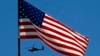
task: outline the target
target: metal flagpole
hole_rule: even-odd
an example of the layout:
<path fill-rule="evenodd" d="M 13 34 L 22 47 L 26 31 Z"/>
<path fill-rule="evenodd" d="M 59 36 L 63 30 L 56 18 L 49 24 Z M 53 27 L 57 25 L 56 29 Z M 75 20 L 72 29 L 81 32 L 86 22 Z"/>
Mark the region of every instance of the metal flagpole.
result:
<path fill-rule="evenodd" d="M 20 38 L 18 38 L 18 56 L 21 56 L 20 51 Z"/>
<path fill-rule="evenodd" d="M 19 12 L 19 8 L 20 4 L 19 4 L 21 0 L 18 0 L 18 56 L 21 56 L 21 54 L 20 50 L 21 52 L 20 47 L 21 47 L 20 44 L 20 40 L 19 29 L 19 15 L 20 17 Z"/>

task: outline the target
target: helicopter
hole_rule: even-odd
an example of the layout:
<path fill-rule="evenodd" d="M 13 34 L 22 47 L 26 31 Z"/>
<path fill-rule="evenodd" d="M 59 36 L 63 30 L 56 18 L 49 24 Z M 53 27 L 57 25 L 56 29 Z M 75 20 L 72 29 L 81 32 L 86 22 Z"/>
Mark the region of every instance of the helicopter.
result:
<path fill-rule="evenodd" d="M 28 51 L 32 52 L 37 51 L 44 50 L 44 46 L 43 45 L 41 49 L 39 49 L 35 47 L 34 48 L 34 44 L 33 47 L 29 48 Z"/>

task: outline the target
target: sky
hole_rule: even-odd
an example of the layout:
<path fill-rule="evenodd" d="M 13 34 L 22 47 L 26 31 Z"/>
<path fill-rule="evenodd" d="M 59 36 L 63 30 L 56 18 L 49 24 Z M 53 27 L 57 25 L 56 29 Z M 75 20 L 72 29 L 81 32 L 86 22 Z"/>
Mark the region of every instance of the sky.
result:
<path fill-rule="evenodd" d="M 26 1 L 35 6 L 44 12 L 55 18 L 64 24 L 68 26 L 78 32 L 89 37 L 89 43 L 85 56 L 100 56 L 100 26 L 100 0 L 26 0 Z M 0 22 L 0 56 L 18 56 L 18 4 L 17 0 L 0 0 L 0 19 L 1 17 Z M 28 39 L 24 40 L 21 40 L 21 56 L 63 56 L 63 55 L 57 52 L 56 52 L 48 46 L 45 43 L 38 39 Z M 28 51 L 29 48 L 33 46 L 34 44 L 34 47 L 41 48 L 43 46 L 44 46 L 44 50 L 42 51 L 37 51 L 32 53 Z"/>

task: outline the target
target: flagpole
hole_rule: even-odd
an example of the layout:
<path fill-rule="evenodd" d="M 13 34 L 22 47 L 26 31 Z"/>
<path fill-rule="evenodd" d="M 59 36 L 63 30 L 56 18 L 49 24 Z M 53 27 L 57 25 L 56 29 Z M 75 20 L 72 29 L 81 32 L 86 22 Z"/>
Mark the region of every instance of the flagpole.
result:
<path fill-rule="evenodd" d="M 19 13 L 19 9 L 20 3 L 19 5 L 20 1 L 21 0 L 18 0 L 18 56 L 21 56 L 21 54 L 20 50 L 21 52 L 20 47 L 21 47 L 20 44 L 20 40 L 19 29 L 19 15 L 20 17 Z"/>
<path fill-rule="evenodd" d="M 21 56 L 20 51 L 20 38 L 18 38 L 18 56 Z"/>

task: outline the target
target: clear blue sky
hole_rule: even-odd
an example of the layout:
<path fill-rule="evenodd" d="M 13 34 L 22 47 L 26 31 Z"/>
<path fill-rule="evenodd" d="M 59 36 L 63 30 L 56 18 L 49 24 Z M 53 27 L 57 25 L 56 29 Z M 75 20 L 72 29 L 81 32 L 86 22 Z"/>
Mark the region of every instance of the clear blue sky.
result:
<path fill-rule="evenodd" d="M 90 39 L 89 45 L 85 56 L 100 56 L 100 26 L 100 0 L 26 0 L 30 3 L 38 8 L 43 11 L 60 21 L 66 25 L 67 25 L 78 32 L 84 35 L 87 35 Z M 18 21 L 17 17 L 18 15 L 17 10 L 18 12 L 17 3 L 18 3 L 17 0 L 0 0 L 0 27 L 1 25 L 0 30 L 0 56 L 18 56 L 17 53 L 17 46 L 18 42 L 17 44 L 18 32 L 18 27 L 17 23 Z M 42 42 L 41 40 L 37 39 L 32 39 L 30 40 L 21 40 L 21 52 L 22 56 L 63 56 L 63 55 L 58 53 L 54 51 Z M 44 46 L 45 47 L 44 51 L 40 51 L 31 53 L 27 51 L 28 49 L 29 48 L 33 46 L 34 44 L 35 46 L 36 47 L 41 48 L 41 46 Z"/>

